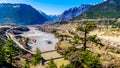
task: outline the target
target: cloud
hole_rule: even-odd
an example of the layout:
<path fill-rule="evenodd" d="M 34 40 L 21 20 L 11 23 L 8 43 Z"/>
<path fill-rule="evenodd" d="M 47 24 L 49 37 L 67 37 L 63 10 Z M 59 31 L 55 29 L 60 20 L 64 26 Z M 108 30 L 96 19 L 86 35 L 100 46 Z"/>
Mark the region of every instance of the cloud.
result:
<path fill-rule="evenodd" d="M 106 1 L 108 0 L 103 0 Z"/>

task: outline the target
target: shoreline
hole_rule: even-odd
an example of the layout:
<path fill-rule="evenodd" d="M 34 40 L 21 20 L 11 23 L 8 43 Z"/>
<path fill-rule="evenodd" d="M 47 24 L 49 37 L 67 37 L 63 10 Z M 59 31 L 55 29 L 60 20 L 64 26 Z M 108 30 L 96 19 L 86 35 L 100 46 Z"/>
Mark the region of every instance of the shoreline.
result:
<path fill-rule="evenodd" d="M 55 37 L 55 35 L 51 33 L 44 32 L 37 29 L 36 27 L 28 27 L 31 30 L 22 34 L 23 37 L 27 37 L 34 40 L 35 39 L 36 40 L 36 43 L 30 44 L 30 46 L 35 47 L 35 48 L 37 47 L 40 48 L 40 50 L 42 50 L 42 53 L 43 51 L 47 51 L 48 48 L 48 52 L 49 50 L 55 50 L 55 47 L 58 42 L 58 39 Z M 46 44 L 46 42 L 45 42 L 47 40 L 52 42 L 52 44 Z M 40 43 L 40 42 L 42 42 Z M 41 48 L 43 48 L 41 49 Z M 45 46 L 44 45 L 45 45 Z M 45 50 L 44 50 L 45 49 Z"/>

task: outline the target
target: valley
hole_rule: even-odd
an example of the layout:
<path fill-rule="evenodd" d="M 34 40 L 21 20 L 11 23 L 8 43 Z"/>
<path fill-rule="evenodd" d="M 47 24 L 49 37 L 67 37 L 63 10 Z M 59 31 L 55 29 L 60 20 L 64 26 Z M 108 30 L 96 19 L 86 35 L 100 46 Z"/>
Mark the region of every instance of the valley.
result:
<path fill-rule="evenodd" d="M 119 28 L 118 27 L 106 26 L 99 25 L 97 26 L 98 28 L 93 31 L 91 31 L 89 35 L 96 35 L 101 41 L 104 46 L 102 47 L 100 46 L 96 46 L 89 41 L 88 40 L 87 46 L 88 44 L 87 48 L 88 47 L 87 49 L 91 51 L 96 54 L 98 54 L 102 57 L 99 58 L 101 59 L 103 63 L 102 64 L 108 68 L 107 66 L 111 65 L 109 64 L 114 64 L 119 67 L 119 61 L 116 60 L 120 60 L 119 58 L 120 58 L 119 52 L 120 46 L 119 48 L 120 43 L 119 39 L 120 40 Z M 84 34 L 80 32 L 80 33 L 76 31 L 76 28 L 80 25 L 81 27 L 81 23 L 77 23 L 73 22 L 75 23 L 68 22 L 70 23 L 60 24 L 59 26 L 59 24 L 48 26 L 46 26 L 40 27 L 40 31 L 41 30 L 55 34 L 55 35 L 58 39 L 60 41 L 58 45 L 57 43 L 57 48 L 56 48 L 58 51 L 58 53 L 63 54 L 64 54 L 66 49 L 72 46 L 78 48 L 78 49 L 81 48 L 82 45 L 80 41 L 78 41 L 76 37 L 76 39 L 74 39 L 75 35 L 77 38 L 77 36 L 81 36 L 81 34 Z M 70 42 L 70 40 L 72 41 L 74 42 Z M 90 45 L 92 45 L 92 46 L 88 46 Z"/>
<path fill-rule="evenodd" d="M 106 0 L 102 1 L 94 0 L 94 2 L 90 1 L 66 1 L 61 0 L 56 1 L 50 0 L 52 1 L 37 0 L 39 1 L 33 0 L 35 1 L 31 0 L 28 1 L 24 0 L 20 1 L 18 0 L 14 2 L 14 1 L 10 0 L 8 1 L 3 2 L 3 4 L 1 0 L 0 7 L 0 68 L 120 68 L 120 12 L 120 1 L 118 0 Z"/>
<path fill-rule="evenodd" d="M 51 58 L 53 59 L 55 64 L 56 64 L 58 68 L 62 65 L 67 65 L 71 62 L 70 61 L 69 59 L 65 59 L 65 55 L 63 54 L 66 54 L 70 47 L 72 47 L 79 51 L 78 49 L 80 49 L 83 47 L 82 42 L 79 38 L 80 35 L 82 38 L 84 33 L 76 31 L 76 30 L 78 26 L 83 26 L 81 25 L 85 23 L 80 23 L 84 21 L 74 22 L 69 21 L 69 22 L 61 24 L 48 25 L 38 26 L 40 25 L 35 26 L 35 25 L 25 27 L 21 26 L 22 27 L 17 26 L 13 26 L 5 25 L 1 26 L 1 28 L 10 28 L 5 32 L 7 37 L 15 42 L 18 46 L 21 49 L 25 52 L 28 52 L 22 56 L 27 56 L 31 57 L 30 56 L 29 54 L 33 55 L 37 53 L 36 52 L 38 49 L 40 52 L 41 57 L 43 57 L 45 65 L 46 67 L 51 59 Z M 118 61 L 120 57 L 119 53 L 120 47 L 120 40 L 119 42 L 120 34 L 119 35 L 120 28 L 118 27 L 106 26 L 101 25 L 97 25 L 97 28 L 90 32 L 88 36 L 92 36 L 96 35 L 99 39 L 98 43 L 102 43 L 103 46 L 102 47 L 100 46 L 101 44 L 97 44 L 99 45 L 97 46 L 89 41 L 85 44 L 87 44 L 87 48 L 86 49 L 91 51 L 92 52 L 96 55 L 96 54 L 100 55 L 100 59 L 102 63 L 101 63 L 104 67 L 108 67 L 111 64 L 115 64 L 118 68 L 119 66 L 119 61 Z M 24 58 L 21 57 L 21 62 L 23 63 Z M 38 65 L 36 65 L 44 68 L 44 65 L 40 65 L 42 64 Z M 32 60 L 32 58 L 29 58 L 29 60 Z M 25 29 L 22 29 L 23 28 Z M 26 40 L 28 41 L 25 41 Z"/>
<path fill-rule="evenodd" d="M 52 34 L 44 32 L 39 31 L 37 27 L 35 26 L 28 26 L 29 30 L 30 31 L 24 32 L 21 34 L 14 34 L 10 31 L 12 31 L 16 28 L 18 27 L 12 26 L 1 26 L 1 28 L 8 28 L 6 27 L 10 28 L 10 29 L 6 31 L 6 36 L 10 39 L 14 41 L 20 48 L 27 52 L 31 54 L 35 54 L 37 49 L 40 50 L 41 54 L 41 55 L 44 59 L 46 63 L 52 58 L 54 59 L 55 63 L 57 63 L 59 67 L 60 66 L 63 64 L 66 64 L 70 62 L 68 61 L 63 59 L 62 55 L 58 54 L 55 48 L 55 47 L 58 42 L 57 38 L 54 38 L 56 37 Z M 25 45 L 23 40 L 20 40 L 22 41 L 19 40 L 23 38 L 29 38 L 28 44 L 27 48 L 26 45 Z"/>

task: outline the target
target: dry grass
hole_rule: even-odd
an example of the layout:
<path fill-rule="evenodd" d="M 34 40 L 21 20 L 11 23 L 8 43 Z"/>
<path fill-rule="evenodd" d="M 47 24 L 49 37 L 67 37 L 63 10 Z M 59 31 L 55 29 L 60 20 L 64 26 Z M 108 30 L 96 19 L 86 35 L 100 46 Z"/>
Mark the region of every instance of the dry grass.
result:
<path fill-rule="evenodd" d="M 41 54 L 42 57 L 44 57 L 44 59 L 48 59 L 60 57 L 62 56 L 55 51 L 54 52 L 50 52 Z"/>
<path fill-rule="evenodd" d="M 120 35 L 120 33 L 116 32 L 105 32 L 105 33 L 101 35 L 103 36 L 112 36 L 119 37 Z"/>
<path fill-rule="evenodd" d="M 55 64 L 56 63 L 58 68 L 62 65 L 66 65 L 70 63 L 69 62 L 68 60 L 64 60 L 64 58 L 60 58 L 62 59 L 55 60 Z"/>

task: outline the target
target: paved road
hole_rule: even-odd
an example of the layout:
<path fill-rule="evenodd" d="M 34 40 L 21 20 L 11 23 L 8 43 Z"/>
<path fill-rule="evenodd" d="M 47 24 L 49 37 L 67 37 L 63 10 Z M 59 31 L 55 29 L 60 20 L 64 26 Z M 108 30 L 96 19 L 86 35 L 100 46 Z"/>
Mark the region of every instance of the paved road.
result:
<path fill-rule="evenodd" d="M 35 53 L 31 51 L 24 48 L 22 44 L 17 41 L 17 40 L 12 34 L 8 33 L 7 32 L 7 37 L 8 35 L 10 39 L 11 38 L 19 47 L 28 52 L 32 54 L 33 54 Z"/>

